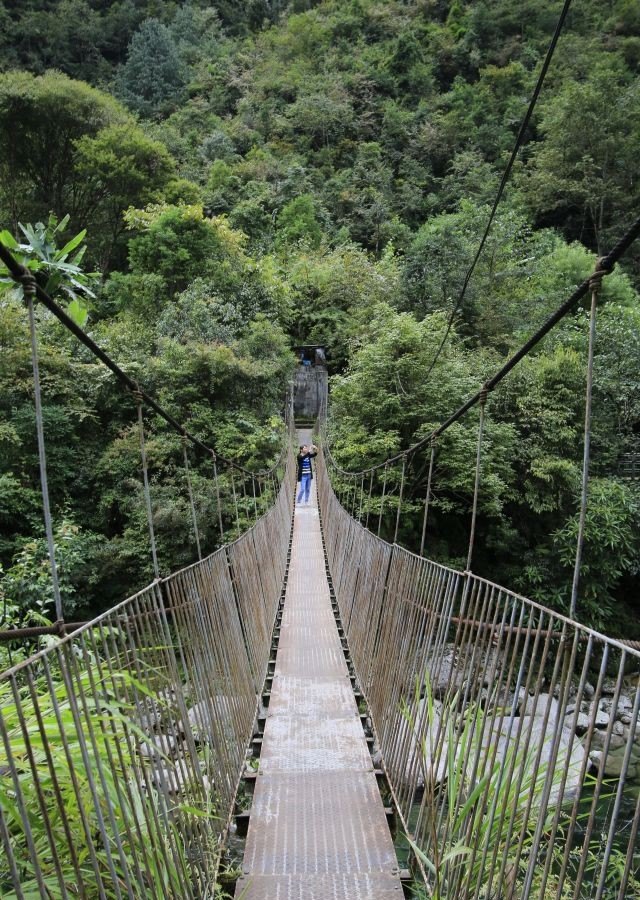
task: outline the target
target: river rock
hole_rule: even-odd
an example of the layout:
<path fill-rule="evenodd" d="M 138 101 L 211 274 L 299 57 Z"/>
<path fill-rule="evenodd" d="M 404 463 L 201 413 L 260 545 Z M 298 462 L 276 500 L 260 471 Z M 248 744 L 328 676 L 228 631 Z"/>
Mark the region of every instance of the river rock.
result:
<path fill-rule="evenodd" d="M 412 705 L 408 717 L 399 713 L 395 723 L 393 747 L 385 755 L 386 761 L 392 772 L 398 772 L 403 781 L 423 788 L 426 778 L 433 779 L 436 783 L 442 781 L 446 772 L 446 748 L 436 748 L 441 722 L 442 705 L 438 700 L 433 700 L 433 717 L 428 717 L 428 700 L 420 700 L 417 705 Z M 439 756 L 437 763 L 433 757 Z"/>
<path fill-rule="evenodd" d="M 458 652 L 455 647 L 448 644 L 439 655 L 426 658 L 421 674 L 423 684 L 428 679 L 431 687 L 432 695 L 440 700 L 444 698 L 447 693 L 462 686 L 464 679 L 464 666 L 459 666 Z M 409 685 L 407 691 L 413 690 L 414 685 Z"/>
<path fill-rule="evenodd" d="M 186 777 L 183 769 L 175 767 L 159 767 L 154 771 L 153 779 L 155 786 L 165 793 L 175 795 L 183 793 L 186 785 Z"/>
<path fill-rule="evenodd" d="M 623 773 L 623 767 L 625 755 L 625 745 L 609 751 L 605 761 L 603 774 L 605 777 L 620 778 Z M 637 762 L 630 761 L 624 778 L 635 779 L 638 777 L 639 769 Z M 593 765 L 598 768 L 601 764 L 603 750 L 592 750 L 589 755 L 590 760 Z"/>
<path fill-rule="evenodd" d="M 212 743 L 224 736 L 226 740 L 235 743 L 233 727 L 233 716 L 238 698 L 230 697 L 226 695 L 214 695 L 209 698 L 198 701 L 187 709 L 187 722 L 195 741 L 200 743 L 207 742 Z M 259 713 L 265 711 L 259 709 Z"/>
<path fill-rule="evenodd" d="M 576 722 L 576 733 L 579 735 L 583 735 L 588 730 L 590 722 L 590 716 L 584 712 L 579 712 Z"/>
<path fill-rule="evenodd" d="M 509 750 L 521 728 L 520 744 L 524 747 L 525 737 L 530 732 L 526 763 L 519 757 L 516 762 L 516 768 L 525 768 L 525 781 L 529 785 L 523 791 L 529 794 L 534 776 L 533 768 L 539 753 L 540 757 L 535 774 L 535 791 L 540 799 L 547 777 L 554 740 L 555 723 L 549 720 L 545 729 L 544 718 L 539 716 L 527 716 L 520 719 L 519 717 L 507 718 L 495 722 L 492 729 L 483 735 L 482 742 L 485 763 L 490 765 L 495 750 L 495 764 L 502 763 L 508 755 L 518 751 Z M 566 778 L 563 795 L 565 801 L 574 797 L 580 786 L 580 778 L 585 755 L 585 751 L 578 737 L 573 737 L 570 730 L 563 726 L 560 735 L 548 803 L 554 805 L 558 802 L 560 791 L 560 783 L 566 769 Z M 511 762 L 511 755 L 507 762 Z"/>
<path fill-rule="evenodd" d="M 160 734 L 155 736 L 148 741 L 141 743 L 138 748 L 138 752 L 143 758 L 152 759 L 175 756 L 178 751 L 178 742 L 174 736 L 166 734 Z"/>
<path fill-rule="evenodd" d="M 617 706 L 617 711 L 619 715 L 632 712 L 633 707 L 633 702 L 628 696 L 624 695 L 620 695 Z"/>
<path fill-rule="evenodd" d="M 555 722 L 558 717 L 559 706 L 558 701 L 548 694 L 542 693 L 537 697 L 526 694 L 522 690 L 520 698 L 520 715 L 525 716 L 544 717 L 549 709 L 548 717 L 550 722 Z"/>

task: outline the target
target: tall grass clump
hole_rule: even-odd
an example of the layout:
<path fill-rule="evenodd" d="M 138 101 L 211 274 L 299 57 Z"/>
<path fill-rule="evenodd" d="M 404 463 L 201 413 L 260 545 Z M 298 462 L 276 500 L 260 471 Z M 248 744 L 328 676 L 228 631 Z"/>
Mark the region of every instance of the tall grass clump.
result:
<path fill-rule="evenodd" d="M 215 870 L 218 850 L 209 820 L 215 815 L 212 793 L 204 788 L 200 773 L 190 782 L 188 766 L 163 754 L 161 742 L 153 759 L 143 758 L 139 749 L 152 738 L 138 726 L 140 708 L 145 702 L 157 709 L 163 701 L 127 671 L 109 670 L 108 679 L 96 661 L 82 667 L 75 659 L 72 691 L 59 673 L 52 677 L 51 668 L 31 666 L 0 680 L 0 837 L 11 850 L 0 858 L 0 896 L 5 900 L 81 897 L 133 898 L 206 896 L 206 873 Z M 166 791 L 166 780 L 173 777 L 180 791 Z M 162 765 L 165 790 L 158 782 L 158 768 Z M 73 657 L 73 647 L 65 659 Z"/>

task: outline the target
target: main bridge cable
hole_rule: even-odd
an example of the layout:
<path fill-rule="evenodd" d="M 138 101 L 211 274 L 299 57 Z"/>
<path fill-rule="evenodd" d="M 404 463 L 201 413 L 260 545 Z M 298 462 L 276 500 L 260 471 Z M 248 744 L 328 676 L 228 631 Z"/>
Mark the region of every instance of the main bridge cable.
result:
<path fill-rule="evenodd" d="M 274 467 L 254 472 L 219 454 L 184 427 L 155 400 L 140 387 L 137 382 L 124 372 L 112 358 L 81 328 L 66 314 L 36 281 L 35 291 L 38 300 L 97 357 L 101 360 L 135 397 L 139 396 L 149 406 L 177 432 L 209 455 L 213 454 L 215 458 L 230 468 L 235 469 L 250 477 L 266 477 L 281 464 L 280 457 Z M 0 240 L 0 258 L 7 268 L 16 282 L 21 283 L 26 274 L 30 274 L 28 269 L 18 262 Z"/>
<path fill-rule="evenodd" d="M 380 469 L 411 455 L 440 436 L 473 407 L 480 402 L 486 391 L 492 391 L 515 367 L 577 304 L 592 288 L 593 273 L 580 284 L 569 297 L 547 320 L 504 364 L 491 378 L 487 379 L 481 388 L 455 411 L 452 415 L 429 434 L 408 448 L 376 465 L 357 472 L 350 472 L 339 467 L 329 450 L 328 453 L 331 463 L 339 474 L 345 477 L 355 477 Z M 615 265 L 640 235 L 640 215 L 609 253 L 598 260 L 595 273 L 609 274 Z"/>
<path fill-rule="evenodd" d="M 463 285 L 453 310 L 450 315 L 445 333 L 425 376 L 428 379 L 437 362 L 449 336 L 455 318 L 461 307 L 469 283 L 488 237 L 496 212 L 522 143 L 542 87 L 558 40 L 572 0 L 565 0 L 564 6 L 559 18 L 540 73 L 526 113 L 523 119 L 509 160 L 502 177 L 485 230 L 473 260 L 465 276 Z"/>

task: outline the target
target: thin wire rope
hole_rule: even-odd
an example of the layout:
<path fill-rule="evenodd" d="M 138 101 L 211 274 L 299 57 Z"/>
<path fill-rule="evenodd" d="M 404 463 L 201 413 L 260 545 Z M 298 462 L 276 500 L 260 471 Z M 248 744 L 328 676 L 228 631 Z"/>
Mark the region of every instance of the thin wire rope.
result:
<path fill-rule="evenodd" d="M 254 516 L 257 521 L 259 517 L 257 501 L 256 492 L 256 481 L 254 476 L 252 476 L 252 490 L 253 494 Z"/>
<path fill-rule="evenodd" d="M 481 457 L 485 417 L 486 399 L 486 395 L 480 404 L 480 409 L 476 460 L 475 477 L 470 531 L 468 551 L 466 565 L 466 571 L 470 573 L 475 539 L 479 488 L 481 473 Z"/>
<path fill-rule="evenodd" d="M 358 511 L 358 521 L 361 522 L 362 518 L 363 511 L 364 497 L 364 473 L 363 473 L 360 480 L 360 497 Z"/>
<path fill-rule="evenodd" d="M 193 495 L 187 451 L 187 438 L 183 437 L 182 445 L 183 447 L 183 457 L 186 476 L 189 500 L 192 521 L 198 558 L 198 560 L 202 560 L 201 546 L 197 519 Z"/>
<path fill-rule="evenodd" d="M 143 476 L 143 484 L 147 517 L 154 576 L 156 580 L 160 578 L 154 527 L 153 522 L 153 515 L 150 492 L 144 432 L 144 426 L 142 406 L 142 399 L 136 390 L 134 397 L 136 402 L 142 470 Z"/>
<path fill-rule="evenodd" d="M 217 462 L 215 452 L 211 451 L 214 473 L 214 487 L 216 498 L 217 514 L 219 526 L 221 542 L 224 543 L 225 538 L 223 525 L 221 503 L 219 481 L 217 466 Z"/>
<path fill-rule="evenodd" d="M 356 501 L 357 493 L 357 481 L 355 477 L 352 480 L 352 484 L 353 488 L 351 502 L 351 514 L 352 518 L 355 518 Z"/>
<path fill-rule="evenodd" d="M 453 310 L 450 315 L 445 333 L 426 374 L 425 381 L 429 378 L 437 362 L 449 336 L 455 318 L 462 304 L 466 291 L 487 239 L 499 204 L 501 200 L 508 180 L 522 143 L 541 90 L 572 0 L 566 0 L 559 18 L 540 73 L 525 115 L 523 119 L 509 160 L 502 176 L 501 180 L 485 230 L 473 260 L 466 274 L 463 285 Z"/>
<path fill-rule="evenodd" d="M 587 509 L 590 460 L 590 445 L 592 410 L 593 380 L 597 309 L 597 300 L 603 273 L 596 271 L 592 278 L 592 284 L 589 333 L 584 427 L 583 462 L 580 507 L 575 562 L 572 582 L 569 618 L 575 619 L 583 552 Z"/>
<path fill-rule="evenodd" d="M 396 517 L 394 535 L 393 544 L 397 543 L 397 540 L 401 516 L 404 491 L 407 459 L 407 455 L 403 456 L 400 488 L 398 502 L 398 507 Z"/>
<path fill-rule="evenodd" d="M 48 483 L 41 394 L 41 386 L 39 370 L 37 337 L 34 311 L 35 277 L 28 271 L 22 280 L 25 299 L 27 304 L 30 332 L 31 351 L 34 385 L 34 395 L 36 427 L 44 520 L 50 567 L 56 619 L 60 623 L 64 622 L 62 602 L 55 553 L 55 549 Z"/>
<path fill-rule="evenodd" d="M 240 534 L 240 524 L 239 517 L 238 504 L 235 486 L 234 470 L 232 469 L 230 470 L 231 478 L 231 482 L 235 513 L 236 525 L 238 531 Z"/>
<path fill-rule="evenodd" d="M 430 502 L 432 479 L 436 445 L 434 440 L 431 445 L 431 450 L 427 485 L 425 499 L 424 513 L 420 549 L 420 557 L 424 556 L 424 551 Z"/>
<path fill-rule="evenodd" d="M 369 486 L 368 501 L 366 511 L 365 528 L 368 529 L 369 523 L 371 504 L 374 477 L 374 473 L 371 471 L 370 478 Z"/>
<path fill-rule="evenodd" d="M 380 536 L 381 532 L 381 528 L 383 516 L 383 511 L 386 492 L 387 481 L 387 477 L 388 471 L 387 466 L 385 463 L 384 471 L 383 486 L 378 524 L 377 535 Z"/>

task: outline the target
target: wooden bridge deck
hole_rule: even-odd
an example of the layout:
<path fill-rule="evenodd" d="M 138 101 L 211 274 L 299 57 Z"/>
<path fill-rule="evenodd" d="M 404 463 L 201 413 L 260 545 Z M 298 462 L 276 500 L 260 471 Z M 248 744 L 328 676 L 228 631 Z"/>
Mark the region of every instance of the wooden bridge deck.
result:
<path fill-rule="evenodd" d="M 330 601 L 314 482 L 309 505 L 296 507 L 292 553 L 278 651 L 247 838 L 242 877 L 238 882 L 235 896 L 250 900 L 393 900 L 403 897 L 397 861 L 365 736 L 361 724 Z M 300 432 L 301 441 L 309 440 L 308 433 Z"/>

